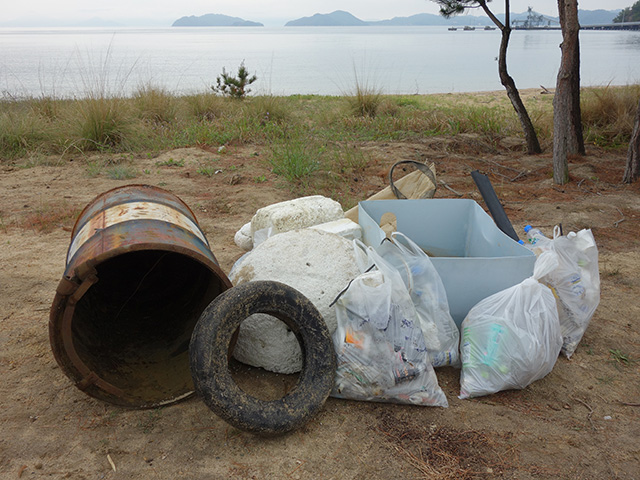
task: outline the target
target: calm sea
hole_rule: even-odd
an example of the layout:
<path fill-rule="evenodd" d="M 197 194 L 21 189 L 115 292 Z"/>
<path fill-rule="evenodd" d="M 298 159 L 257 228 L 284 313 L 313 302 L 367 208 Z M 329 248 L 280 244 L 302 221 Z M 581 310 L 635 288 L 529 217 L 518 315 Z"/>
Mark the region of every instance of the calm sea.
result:
<path fill-rule="evenodd" d="M 353 92 L 356 83 L 390 94 L 417 94 L 500 90 L 496 60 L 500 38 L 500 31 L 448 31 L 446 27 L 282 27 L 278 28 L 234 28 L 0 29 L 0 93 L 6 96 L 40 96 L 77 97 L 98 91 L 113 94 L 129 94 L 142 85 L 161 87 L 175 93 L 203 92 L 207 90 L 224 68 L 234 74 L 241 61 L 259 78 L 253 86 L 254 93 L 279 95 L 302 94 L 338 95 Z M 580 35 L 582 59 L 581 70 L 582 84 L 589 86 L 610 84 L 619 85 L 640 82 L 640 32 L 618 31 L 583 31 Z M 560 31 L 513 31 L 509 48 L 508 67 L 519 88 L 554 87 L 560 59 Z"/>

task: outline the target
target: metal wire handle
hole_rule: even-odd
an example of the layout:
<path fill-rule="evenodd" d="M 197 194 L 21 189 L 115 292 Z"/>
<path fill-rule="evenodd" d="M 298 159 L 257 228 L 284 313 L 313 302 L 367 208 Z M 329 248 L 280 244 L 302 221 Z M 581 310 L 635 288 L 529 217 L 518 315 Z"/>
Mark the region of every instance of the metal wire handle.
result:
<path fill-rule="evenodd" d="M 393 172 L 396 167 L 403 164 L 409 164 L 413 165 L 430 179 L 433 185 L 433 188 L 428 190 L 421 198 L 433 198 L 437 189 L 437 185 L 435 175 L 431 169 L 432 165 L 428 166 L 424 163 L 412 160 L 403 160 L 395 163 L 391 168 L 389 172 L 389 182 L 391 190 L 398 199 L 408 199 L 395 185 L 393 181 Z"/>

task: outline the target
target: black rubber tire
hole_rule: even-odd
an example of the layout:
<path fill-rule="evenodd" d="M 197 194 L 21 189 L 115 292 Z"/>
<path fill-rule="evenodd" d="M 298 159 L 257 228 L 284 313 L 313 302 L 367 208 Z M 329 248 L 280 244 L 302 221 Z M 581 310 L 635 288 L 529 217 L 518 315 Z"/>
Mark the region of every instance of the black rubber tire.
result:
<path fill-rule="evenodd" d="M 231 288 L 215 298 L 202 314 L 193 332 L 190 347 L 191 372 L 197 392 L 212 411 L 236 428 L 262 435 L 275 435 L 289 432 L 307 423 L 321 408 L 332 390 L 336 368 L 336 357 L 330 333 L 321 315 L 309 299 L 293 288 L 281 283 L 272 281 L 253 281 Z M 262 400 L 249 395 L 234 382 L 229 367 L 229 353 L 235 331 L 246 318 L 255 313 L 269 314 L 283 321 L 296 335 L 303 354 L 303 366 L 296 385 L 282 398 L 275 400 Z"/>

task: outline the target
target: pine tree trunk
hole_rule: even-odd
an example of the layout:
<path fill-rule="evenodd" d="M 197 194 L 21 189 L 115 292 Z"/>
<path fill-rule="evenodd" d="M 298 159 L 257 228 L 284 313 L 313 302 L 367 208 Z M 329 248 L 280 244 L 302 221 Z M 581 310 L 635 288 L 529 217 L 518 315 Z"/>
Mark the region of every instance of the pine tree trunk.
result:
<path fill-rule="evenodd" d="M 518 116 L 524 133 L 527 146 L 527 152 L 530 154 L 538 154 L 542 152 L 533 124 L 523 103 L 519 94 L 518 90 L 512 77 L 508 74 L 506 60 L 507 49 L 511 31 L 510 25 L 506 24 L 501 28 L 502 34 L 499 55 L 499 61 L 498 65 L 500 81 L 505 88 L 508 96 Z"/>
<path fill-rule="evenodd" d="M 574 52 L 573 71 L 571 77 L 572 87 L 571 85 L 572 94 L 571 117 L 570 123 L 572 132 L 569 148 L 569 153 L 581 155 L 586 155 L 584 140 L 580 101 L 580 58 L 579 33 L 577 32 Z M 576 22 L 577 20 L 577 10 L 576 12 Z M 579 31 L 579 23 L 578 30 Z"/>
<path fill-rule="evenodd" d="M 634 124 L 633 132 L 629 146 L 626 168 L 623 179 L 623 183 L 632 183 L 640 178 L 640 102 L 639 102 Z"/>
<path fill-rule="evenodd" d="M 485 13 L 501 31 L 501 40 L 499 54 L 498 65 L 499 75 L 501 83 L 505 88 L 508 96 L 518 116 L 524 133 L 527 146 L 527 152 L 530 154 L 538 154 L 542 152 L 533 124 L 521 99 L 517 88 L 513 79 L 508 73 L 506 60 L 507 50 L 511 32 L 510 21 L 510 0 L 505 0 L 505 16 L 504 23 L 499 20 L 487 6 L 487 0 L 477 0 L 478 5 L 483 9 Z"/>
<path fill-rule="evenodd" d="M 561 62 L 557 78 L 556 89 L 553 102 L 554 116 L 553 161 L 554 181 L 558 184 L 567 183 L 569 179 L 568 166 L 568 155 L 575 154 L 584 155 L 585 151 L 584 145 L 580 106 L 580 65 L 579 42 L 579 27 L 576 0 L 558 0 L 558 6 L 563 37 Z"/>
<path fill-rule="evenodd" d="M 555 94 L 553 101 L 554 120 L 553 139 L 553 179 L 556 184 L 566 184 L 569 180 L 568 162 L 569 146 L 569 127 L 567 119 L 570 111 L 569 98 L 567 94 L 568 82 L 567 78 L 561 79 L 558 77 Z"/>

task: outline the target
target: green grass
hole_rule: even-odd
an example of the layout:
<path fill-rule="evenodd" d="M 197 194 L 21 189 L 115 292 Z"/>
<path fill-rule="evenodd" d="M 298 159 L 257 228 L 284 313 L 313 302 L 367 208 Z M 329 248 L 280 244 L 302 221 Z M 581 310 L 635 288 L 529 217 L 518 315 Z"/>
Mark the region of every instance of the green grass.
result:
<path fill-rule="evenodd" d="M 298 180 L 327 165 L 333 168 L 336 163 L 343 169 L 357 169 L 364 159 L 348 158 L 347 154 L 325 146 L 353 142 L 403 140 L 435 135 L 477 134 L 488 144 L 494 144 L 497 138 L 507 136 L 522 137 L 521 126 L 505 93 L 488 93 L 484 95 L 383 95 L 374 87 L 356 82 L 355 89 L 341 97 L 298 95 L 282 97 L 272 95 L 252 96 L 241 102 L 207 93 L 179 96 L 151 85 L 143 85 L 130 97 L 113 95 L 100 86 L 90 89 L 87 98 L 74 100 L 45 97 L 18 99 L 6 96 L 0 100 L 0 162 L 23 158 L 44 158 L 52 155 L 73 156 L 93 151 L 141 153 L 152 151 L 158 153 L 169 149 L 205 145 L 212 147 L 253 144 L 267 146 L 271 153 L 273 167 L 282 175 Z M 585 88 L 581 97 L 586 142 L 608 148 L 625 149 L 631 133 L 633 118 L 640 93 L 640 84 L 624 87 Z M 550 149 L 553 127 L 552 95 L 538 95 L 524 100 L 544 147 Z"/>
<path fill-rule="evenodd" d="M 87 175 L 91 178 L 94 178 L 98 176 L 102 173 L 104 169 L 104 165 L 102 162 L 96 161 L 88 161 L 86 164 L 86 171 Z"/>
<path fill-rule="evenodd" d="M 619 349 L 609 349 L 609 354 L 611 359 L 616 365 L 623 366 L 627 366 L 636 361 L 630 357 L 630 355 L 623 352 Z"/>
<path fill-rule="evenodd" d="M 333 151 L 332 160 L 333 167 L 337 172 L 350 174 L 363 171 L 364 169 L 371 160 L 370 156 L 355 145 L 349 144 L 348 143 L 337 148 Z"/>
<path fill-rule="evenodd" d="M 263 95 L 249 98 L 245 100 L 246 107 L 250 115 L 263 127 L 270 123 L 282 124 L 293 119 L 293 110 L 291 102 L 285 98 L 271 95 Z"/>
<path fill-rule="evenodd" d="M 177 167 L 184 167 L 184 159 L 176 160 L 172 158 L 169 158 L 168 160 L 156 162 L 156 166 Z"/>
<path fill-rule="evenodd" d="M 37 151 L 32 152 L 28 152 L 17 164 L 18 168 L 27 169 L 36 167 L 41 166 L 60 166 L 66 161 L 59 156 L 55 155 L 44 155 Z"/>
<path fill-rule="evenodd" d="M 105 172 L 108 178 L 115 180 L 122 180 L 135 178 L 139 175 L 135 168 L 127 165 L 113 165 L 105 169 Z"/>
<path fill-rule="evenodd" d="M 41 150 L 43 146 L 53 143 L 53 133 L 48 121 L 41 117 L 28 108 L 19 108 L 26 105 L 16 105 L 12 108 L 0 109 L 0 155 L 10 158 L 19 158 Z"/>
<path fill-rule="evenodd" d="M 283 138 L 276 139 L 271 143 L 270 150 L 270 163 L 275 174 L 282 177 L 291 183 L 305 182 L 310 176 L 320 168 L 322 154 L 324 150 L 324 147 L 303 131 L 297 130 L 291 133 L 284 134 Z"/>
<path fill-rule="evenodd" d="M 209 177 L 211 177 L 215 175 L 218 170 L 220 169 L 213 165 L 200 165 L 197 170 L 197 173 L 204 176 Z"/>

